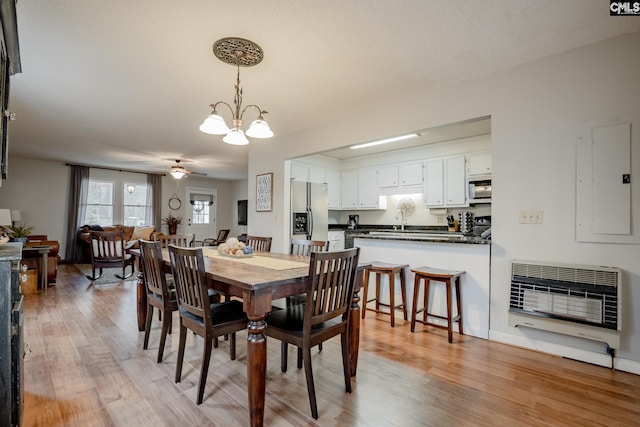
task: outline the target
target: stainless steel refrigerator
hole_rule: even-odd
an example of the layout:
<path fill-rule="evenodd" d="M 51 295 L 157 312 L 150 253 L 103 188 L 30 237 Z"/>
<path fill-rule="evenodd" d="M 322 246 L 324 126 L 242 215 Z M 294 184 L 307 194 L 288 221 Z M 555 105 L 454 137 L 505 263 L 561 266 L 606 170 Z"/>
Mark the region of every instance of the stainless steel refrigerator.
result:
<path fill-rule="evenodd" d="M 291 181 L 291 201 L 292 223 L 291 238 L 297 239 L 316 240 L 327 241 L 328 237 L 328 201 L 327 184 L 320 184 L 297 181 Z"/>

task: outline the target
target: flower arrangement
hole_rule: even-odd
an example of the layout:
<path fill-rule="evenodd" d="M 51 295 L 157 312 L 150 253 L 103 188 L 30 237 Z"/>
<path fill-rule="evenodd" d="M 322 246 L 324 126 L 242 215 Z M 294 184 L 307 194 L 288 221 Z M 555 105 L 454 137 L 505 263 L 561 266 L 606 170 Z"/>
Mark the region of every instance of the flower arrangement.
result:
<path fill-rule="evenodd" d="M 162 217 L 162 222 L 170 226 L 175 226 L 179 225 L 182 221 L 182 217 L 178 216 L 173 216 L 170 212 L 167 217 L 163 218 Z"/>

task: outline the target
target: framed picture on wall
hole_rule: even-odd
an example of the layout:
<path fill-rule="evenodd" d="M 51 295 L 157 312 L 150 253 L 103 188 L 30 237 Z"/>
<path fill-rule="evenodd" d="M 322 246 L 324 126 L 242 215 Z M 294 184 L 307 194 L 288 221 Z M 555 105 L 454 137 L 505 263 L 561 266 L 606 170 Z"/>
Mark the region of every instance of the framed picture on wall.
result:
<path fill-rule="evenodd" d="M 263 212 L 272 211 L 272 201 L 273 179 L 273 173 L 267 173 L 265 174 L 257 175 L 256 180 L 256 212 Z"/>

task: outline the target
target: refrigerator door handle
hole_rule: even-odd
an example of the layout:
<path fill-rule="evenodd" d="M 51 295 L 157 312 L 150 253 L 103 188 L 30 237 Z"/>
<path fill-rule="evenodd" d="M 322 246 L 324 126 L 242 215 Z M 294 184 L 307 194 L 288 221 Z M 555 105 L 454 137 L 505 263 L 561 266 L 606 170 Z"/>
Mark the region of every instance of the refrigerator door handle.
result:
<path fill-rule="evenodd" d="M 307 239 L 311 240 L 313 233 L 313 211 L 309 210 L 308 212 L 309 216 L 309 227 Z"/>

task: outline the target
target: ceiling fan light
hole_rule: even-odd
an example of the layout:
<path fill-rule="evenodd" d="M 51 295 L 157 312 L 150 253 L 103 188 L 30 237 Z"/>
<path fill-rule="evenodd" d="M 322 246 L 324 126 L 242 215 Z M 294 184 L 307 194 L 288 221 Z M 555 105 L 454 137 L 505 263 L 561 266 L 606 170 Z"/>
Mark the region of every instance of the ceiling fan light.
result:
<path fill-rule="evenodd" d="M 261 119 L 256 119 L 258 120 L 253 121 L 250 126 L 245 135 L 255 138 L 259 138 L 259 139 L 272 137 L 274 135 L 269 126 L 267 122 Z"/>
<path fill-rule="evenodd" d="M 185 175 L 183 168 L 172 168 L 170 172 L 170 173 L 174 179 L 178 180 L 184 177 Z"/>
<path fill-rule="evenodd" d="M 229 128 L 222 117 L 219 115 L 213 113 L 207 116 L 199 128 L 202 132 L 209 134 L 218 135 L 223 135 L 229 132 Z"/>
<path fill-rule="evenodd" d="M 243 131 L 239 129 L 234 128 L 227 133 L 223 139 L 224 142 L 233 145 L 247 145 L 249 142 L 245 136 Z"/>

